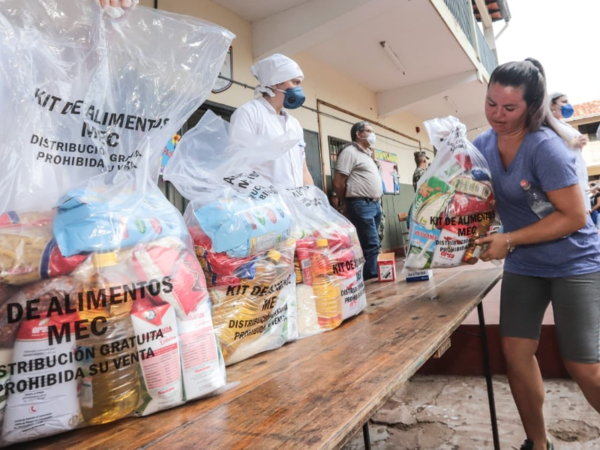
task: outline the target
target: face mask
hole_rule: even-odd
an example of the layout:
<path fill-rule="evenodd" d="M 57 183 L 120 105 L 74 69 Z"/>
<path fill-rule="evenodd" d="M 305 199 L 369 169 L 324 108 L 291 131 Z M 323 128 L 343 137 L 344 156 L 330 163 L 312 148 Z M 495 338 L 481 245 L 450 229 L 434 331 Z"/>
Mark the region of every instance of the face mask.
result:
<path fill-rule="evenodd" d="M 574 109 L 572 105 L 571 104 L 567 104 L 562 106 L 561 107 L 561 113 L 564 119 L 565 118 L 566 119 L 571 117 L 574 113 Z"/>
<path fill-rule="evenodd" d="M 300 85 L 295 87 L 284 90 L 276 89 L 278 91 L 284 93 L 284 107 L 288 109 L 295 109 L 301 107 L 305 100 L 305 95 Z"/>
<path fill-rule="evenodd" d="M 370 145 L 374 145 L 376 141 L 376 137 L 375 133 L 370 133 L 368 137 L 367 136 L 367 140 Z"/>

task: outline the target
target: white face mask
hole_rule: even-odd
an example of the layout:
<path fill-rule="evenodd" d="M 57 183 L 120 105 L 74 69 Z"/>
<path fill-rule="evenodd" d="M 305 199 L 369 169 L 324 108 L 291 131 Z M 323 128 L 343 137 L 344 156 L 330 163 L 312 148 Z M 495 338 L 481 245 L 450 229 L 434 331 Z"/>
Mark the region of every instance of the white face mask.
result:
<path fill-rule="evenodd" d="M 368 143 L 371 145 L 375 144 L 376 140 L 376 136 L 374 132 L 372 133 L 370 133 L 367 138 Z"/>

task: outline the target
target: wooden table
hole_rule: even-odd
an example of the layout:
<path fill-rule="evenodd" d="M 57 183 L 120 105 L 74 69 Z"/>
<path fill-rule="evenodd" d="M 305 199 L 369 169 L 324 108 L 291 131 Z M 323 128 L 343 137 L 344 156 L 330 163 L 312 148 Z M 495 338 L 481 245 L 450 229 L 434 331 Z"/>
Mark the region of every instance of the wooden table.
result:
<path fill-rule="evenodd" d="M 83 428 L 64 434 L 24 444 L 21 448 L 36 449 L 165 449 L 335 449 L 343 446 L 447 339 L 501 277 L 501 269 L 436 271 L 433 280 L 407 284 L 404 280 L 389 284 L 367 283 L 368 307 L 361 315 L 346 322 L 336 330 L 289 344 L 277 350 L 259 355 L 228 368 L 227 375 L 230 388 L 222 394 L 143 418 L 132 418 L 101 426 Z M 488 377 L 492 419 L 495 423 L 491 377 Z M 483 310 L 480 306 L 480 319 L 483 320 Z"/>

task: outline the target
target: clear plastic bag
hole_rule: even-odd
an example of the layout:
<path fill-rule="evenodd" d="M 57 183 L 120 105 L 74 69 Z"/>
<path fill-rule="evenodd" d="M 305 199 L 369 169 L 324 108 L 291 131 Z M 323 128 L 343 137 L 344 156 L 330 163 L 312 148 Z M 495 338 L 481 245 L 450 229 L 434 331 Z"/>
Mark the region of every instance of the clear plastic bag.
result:
<path fill-rule="evenodd" d="M 0 340 L 0 446 L 31 440 L 83 426 L 110 422 L 129 415 L 147 415 L 214 392 L 225 385 L 225 366 L 212 326 L 206 282 L 181 214 L 163 197 L 156 184 L 163 145 L 208 96 L 233 36 L 222 28 L 194 19 L 139 7 L 112 21 L 93 0 L 66 2 L 55 0 L 4 0 L 0 2 L 0 73 L 12 112 L 0 141 L 0 162 L 6 173 L 0 179 Z"/>
<path fill-rule="evenodd" d="M 297 288 L 298 322 L 299 338 L 305 337 L 336 328 L 346 319 L 360 313 L 366 306 L 366 297 L 363 276 L 364 257 L 355 228 L 349 221 L 330 206 L 326 196 L 322 191 L 314 186 L 305 186 L 285 191 L 284 196 L 295 220 L 291 235 L 296 239 L 295 265 Z"/>
<path fill-rule="evenodd" d="M 296 241 L 290 238 L 293 217 L 278 190 L 259 173 L 251 168 L 281 156 L 298 142 L 285 136 L 281 137 L 242 135 L 239 140 L 230 138 L 227 123 L 209 110 L 195 128 L 184 135 L 163 174 L 165 180 L 171 181 L 189 201 L 184 217 L 194 241 L 198 258 L 207 274 L 215 328 L 227 364 L 238 362 L 261 352 L 273 349 L 297 338 L 297 327 L 293 256 Z"/>
<path fill-rule="evenodd" d="M 474 242 L 478 238 L 497 231 L 500 227 L 500 222 L 495 211 L 495 201 L 489 166 L 483 155 L 467 140 L 466 128 L 457 118 L 450 116 L 443 119 L 436 119 L 425 122 L 431 142 L 438 150 L 436 157 L 431 165 L 419 181 L 410 219 L 410 244 L 404 270 L 417 270 L 441 267 L 452 267 L 464 264 L 476 264 L 483 249 Z"/>
<path fill-rule="evenodd" d="M 0 141 L 3 146 L 0 159 L 5 172 L 0 180 L 0 211 L 42 211 L 50 209 L 65 194 L 98 173 L 134 170 L 147 153 L 152 153 L 150 177 L 157 179 L 160 166 L 160 155 L 155 155 L 157 142 L 161 148 L 209 94 L 233 37 L 227 30 L 197 19 L 139 7 L 117 20 L 112 19 L 92 0 L 71 1 L 47 0 L 3 0 L 0 6 L 0 77 L 6 84 L 4 101 L 11 106 L 12 114 L 3 117 L 8 132 Z"/>

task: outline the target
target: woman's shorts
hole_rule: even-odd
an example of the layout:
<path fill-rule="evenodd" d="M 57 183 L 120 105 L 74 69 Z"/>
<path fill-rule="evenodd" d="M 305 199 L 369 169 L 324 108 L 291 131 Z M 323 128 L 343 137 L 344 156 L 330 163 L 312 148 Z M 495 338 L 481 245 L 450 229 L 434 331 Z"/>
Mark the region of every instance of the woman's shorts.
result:
<path fill-rule="evenodd" d="M 583 363 L 600 363 L 600 272 L 582 275 L 556 278 L 543 278 L 526 276 L 504 272 L 502 283 L 500 325 L 501 336 L 539 340 L 543 317 L 550 301 L 552 302 L 556 333 L 562 358 L 566 360 Z"/>

